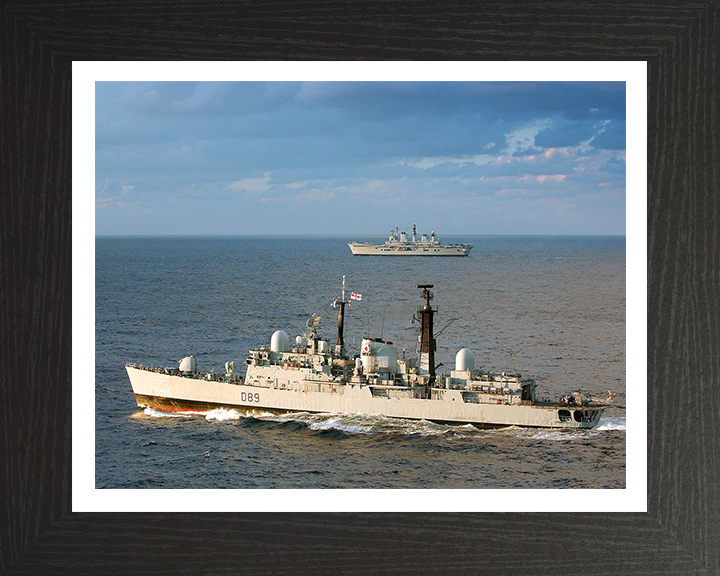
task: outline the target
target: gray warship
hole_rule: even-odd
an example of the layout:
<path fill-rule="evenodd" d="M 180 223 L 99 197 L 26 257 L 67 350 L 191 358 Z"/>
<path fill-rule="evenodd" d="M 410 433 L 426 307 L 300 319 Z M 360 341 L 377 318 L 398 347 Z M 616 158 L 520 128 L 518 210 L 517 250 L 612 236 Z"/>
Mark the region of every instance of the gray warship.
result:
<path fill-rule="evenodd" d="M 249 351 L 244 376 L 236 372 L 233 362 L 226 363 L 224 373 L 198 371 L 195 356 L 185 356 L 176 368 L 150 367 L 128 363 L 126 367 L 138 407 L 174 411 L 207 411 L 226 408 L 258 413 L 336 413 L 373 415 L 450 424 L 470 424 L 480 427 L 502 427 L 511 426 L 568 429 L 592 428 L 597 425 L 611 397 L 606 401 L 588 396 L 579 390 L 562 396 L 558 401 L 539 400 L 535 381 L 510 372 L 493 372 L 476 369 L 474 355 L 467 347 L 457 351 L 454 370 L 441 374 L 436 372 L 435 356 L 436 346 L 433 323 L 437 310 L 431 306 L 433 284 L 419 285 L 424 303 L 412 318 L 420 323 L 417 354 L 411 357 L 401 354 L 392 342 L 370 337 L 362 338 L 360 352 L 350 356 L 345 348 L 344 317 L 351 300 L 345 298 L 344 276 L 342 295 L 331 304 L 338 310 L 337 337 L 334 346 L 318 334 L 319 317 L 313 316 L 307 322 L 307 331 L 291 344 L 288 334 L 280 329 L 272 334 L 269 346 Z"/>
<path fill-rule="evenodd" d="M 472 244 L 456 244 L 442 245 L 436 237 L 434 231 L 429 235 L 423 233 L 418 241 L 416 231 L 416 225 L 413 224 L 412 238 L 409 240 L 405 232 L 400 232 L 397 226 L 390 234 L 389 239 L 383 244 L 375 244 L 371 242 L 350 242 L 349 246 L 353 255 L 366 256 L 467 256 L 472 248 Z"/>

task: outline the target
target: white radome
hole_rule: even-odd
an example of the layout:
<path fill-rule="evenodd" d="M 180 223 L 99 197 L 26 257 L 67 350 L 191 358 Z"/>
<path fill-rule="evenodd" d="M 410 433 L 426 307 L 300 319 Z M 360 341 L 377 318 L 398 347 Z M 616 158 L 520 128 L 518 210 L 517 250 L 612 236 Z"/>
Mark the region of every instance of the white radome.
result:
<path fill-rule="evenodd" d="M 475 370 L 475 358 L 473 352 L 467 348 L 463 348 L 457 352 L 455 362 L 455 371 L 469 371 L 471 372 Z"/>
<path fill-rule="evenodd" d="M 274 332 L 271 338 L 271 344 L 270 348 L 272 352 L 289 352 L 289 338 L 286 332 L 279 330 Z"/>

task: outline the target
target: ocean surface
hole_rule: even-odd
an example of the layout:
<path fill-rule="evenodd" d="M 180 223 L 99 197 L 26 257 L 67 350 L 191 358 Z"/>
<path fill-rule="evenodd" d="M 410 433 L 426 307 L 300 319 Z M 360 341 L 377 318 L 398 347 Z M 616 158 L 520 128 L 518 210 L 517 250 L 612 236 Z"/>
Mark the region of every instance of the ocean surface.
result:
<path fill-rule="evenodd" d="M 96 488 L 626 488 L 626 424 L 625 237 L 442 236 L 442 243 L 471 242 L 474 250 L 466 258 L 352 257 L 347 237 L 97 237 L 96 242 Z M 345 334 L 347 350 L 357 354 L 362 336 L 383 337 L 412 353 L 419 327 L 410 320 L 423 301 L 415 284 L 434 284 L 438 348 L 435 360 L 444 364 L 440 371 L 452 369 L 456 352 L 466 346 L 474 352 L 477 368 L 517 371 L 539 382 L 538 396 L 555 399 L 577 388 L 604 399 L 610 389 L 617 395 L 595 430 L 566 432 L 515 428 L 489 430 L 379 417 L 335 414 L 250 415 L 234 410 L 218 410 L 205 414 L 170 414 L 137 407 L 124 367 L 125 362 L 161 366 L 193 353 L 200 369 L 223 371 L 226 360 L 243 367 L 248 349 L 269 345 L 272 332 L 281 328 L 294 340 L 312 314 L 321 315 L 320 334 L 334 342 L 338 317 L 330 302 L 340 294 L 344 274 L 347 290 L 363 294 L 346 312 Z M 351 239 L 383 241 L 383 236 Z"/>

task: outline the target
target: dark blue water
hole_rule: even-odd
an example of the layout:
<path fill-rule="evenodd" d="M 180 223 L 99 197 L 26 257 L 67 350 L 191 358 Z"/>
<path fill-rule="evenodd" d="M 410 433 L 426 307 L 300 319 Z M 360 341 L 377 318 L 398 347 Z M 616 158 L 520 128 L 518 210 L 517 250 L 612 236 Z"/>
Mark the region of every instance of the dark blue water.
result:
<path fill-rule="evenodd" d="M 474 246 L 468 258 L 352 257 L 345 238 L 96 238 L 96 488 L 625 488 L 625 237 L 441 237 L 442 243 L 471 242 Z M 201 369 L 222 371 L 228 359 L 242 367 L 248 349 L 269 344 L 271 333 L 281 328 L 293 338 L 302 333 L 309 315 L 321 315 L 320 333 L 333 342 L 337 315 L 329 304 L 339 296 L 343 274 L 349 290 L 364 295 L 346 314 L 346 345 L 356 353 L 363 335 L 381 336 L 412 351 L 419 326 L 410 322 L 421 301 L 416 283 L 435 284 L 436 332 L 455 319 L 439 337 L 436 360 L 451 370 L 457 350 L 465 346 L 473 350 L 478 368 L 518 371 L 537 380 L 540 396 L 555 398 L 577 388 L 604 398 L 609 388 L 616 393 L 615 406 L 607 411 L 598 430 L 569 432 L 518 429 L 486 430 L 380 418 L 337 415 L 250 416 L 232 410 L 200 415 L 171 415 L 137 408 L 123 365 L 129 362 L 163 366 L 192 353 Z"/>

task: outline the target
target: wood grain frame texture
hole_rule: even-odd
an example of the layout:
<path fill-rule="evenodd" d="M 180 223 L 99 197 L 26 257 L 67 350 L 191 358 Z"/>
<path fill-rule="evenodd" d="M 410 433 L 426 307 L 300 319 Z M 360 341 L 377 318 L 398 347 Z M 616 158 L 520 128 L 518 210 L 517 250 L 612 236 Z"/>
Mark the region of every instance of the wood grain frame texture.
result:
<path fill-rule="evenodd" d="M 4 574 L 368 574 L 691 575 L 720 574 L 720 364 L 719 125 L 720 25 L 717 1 L 668 2 L 639 0 L 516 2 L 368 2 L 357 0 L 311 2 L 154 0 L 35 3 L 7 0 L 0 4 L 0 255 L 0 415 L 0 571 Z M 376 514 L 73 514 L 71 508 L 71 64 L 73 60 L 646 60 L 648 64 L 648 513 Z"/>

